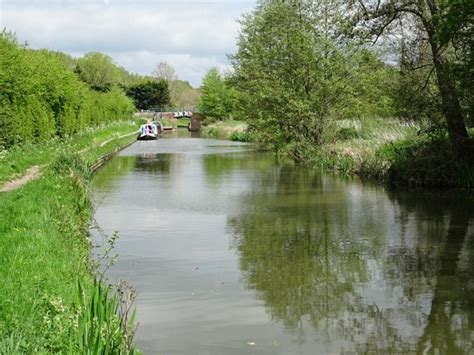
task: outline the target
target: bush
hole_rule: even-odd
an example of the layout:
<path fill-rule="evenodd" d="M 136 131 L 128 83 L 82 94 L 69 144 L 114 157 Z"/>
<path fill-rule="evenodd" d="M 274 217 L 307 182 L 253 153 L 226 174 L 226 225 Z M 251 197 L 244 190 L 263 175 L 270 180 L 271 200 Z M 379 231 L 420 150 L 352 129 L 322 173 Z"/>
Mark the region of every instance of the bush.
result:
<path fill-rule="evenodd" d="M 229 139 L 232 141 L 249 142 L 253 141 L 252 140 L 251 134 L 247 131 L 239 132 L 240 131 L 235 131 L 230 134 Z"/>
<path fill-rule="evenodd" d="M 337 132 L 336 137 L 337 140 L 349 140 L 355 138 L 359 138 L 359 133 L 357 129 L 352 127 L 348 127 L 346 128 L 342 128 Z"/>
<path fill-rule="evenodd" d="M 21 143 L 45 141 L 55 136 L 63 138 L 83 131 L 88 127 L 95 126 L 131 116 L 135 109 L 131 100 L 126 97 L 122 90 L 114 88 L 105 93 L 93 91 L 88 85 L 80 81 L 76 74 L 72 71 L 68 62 L 63 54 L 44 50 L 32 50 L 18 45 L 14 36 L 4 31 L 0 35 L 0 148 L 8 148 Z"/>
<path fill-rule="evenodd" d="M 389 144 L 382 146 L 376 153 L 377 158 L 388 162 L 389 166 L 386 172 L 386 179 L 389 184 L 397 186 L 403 185 L 413 187 L 420 186 L 443 187 L 463 187 L 470 188 L 474 187 L 474 163 L 472 153 L 469 161 L 461 161 L 454 156 L 448 140 L 444 138 L 435 140 L 420 139 L 416 140 L 412 139 Z M 474 141 L 471 141 L 471 151 L 473 151 Z"/>

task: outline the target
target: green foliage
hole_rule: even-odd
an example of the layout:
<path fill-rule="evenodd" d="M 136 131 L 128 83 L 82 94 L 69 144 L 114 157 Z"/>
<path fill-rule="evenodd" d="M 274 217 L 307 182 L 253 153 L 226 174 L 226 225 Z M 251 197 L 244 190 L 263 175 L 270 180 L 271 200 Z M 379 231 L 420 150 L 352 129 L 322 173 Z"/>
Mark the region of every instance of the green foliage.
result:
<path fill-rule="evenodd" d="M 402 39 L 401 50 L 400 67 L 397 74 L 394 95 L 395 112 L 397 117 L 419 121 L 426 120 L 434 124 L 438 124 L 442 121 L 443 117 L 441 105 L 441 99 L 435 78 L 432 74 L 432 67 L 426 66 L 426 62 L 430 60 L 429 48 L 425 45 L 420 45 L 415 56 L 412 52 L 414 50 L 406 44 L 407 39 Z M 415 70 L 412 68 L 419 68 Z"/>
<path fill-rule="evenodd" d="M 82 83 L 70 69 L 71 63 L 70 58 L 60 53 L 43 50 L 31 50 L 19 46 L 12 35 L 4 31 L 0 35 L 0 148 L 9 148 L 20 143 L 45 141 L 55 136 L 64 137 L 84 131 L 88 127 L 95 126 L 108 122 L 129 117 L 134 110 L 133 103 L 118 89 L 113 89 L 106 93 L 102 93 L 91 90 L 86 84 Z"/>
<path fill-rule="evenodd" d="M 474 187 L 474 160 L 460 161 L 455 159 L 448 140 L 446 138 L 437 140 L 421 139 L 416 139 L 406 140 L 382 146 L 376 153 L 376 157 L 389 162 L 389 167 L 386 173 L 386 181 L 392 185 L 417 187 L 419 186 L 442 187 L 463 187 L 470 188 Z M 474 142 L 471 140 L 470 145 L 471 152 L 474 152 Z"/>
<path fill-rule="evenodd" d="M 205 132 L 205 135 L 209 137 L 215 138 L 219 137 L 219 131 L 217 127 L 207 127 L 204 132 Z"/>
<path fill-rule="evenodd" d="M 258 141 L 271 144 L 276 150 L 281 150 L 285 145 L 303 141 L 311 145 L 319 145 L 332 138 L 336 119 L 391 115 L 392 100 L 390 94 L 385 92 L 385 88 L 392 79 L 391 69 L 387 67 L 372 53 L 339 36 L 342 27 L 345 4 L 341 1 L 315 1 L 296 0 L 291 2 L 271 1 L 261 1 L 255 12 L 243 18 L 241 34 L 238 40 L 238 51 L 232 58 L 235 74 L 232 81 L 238 92 L 240 116 L 249 122 L 250 130 Z"/>
<path fill-rule="evenodd" d="M 188 118 L 181 118 L 177 119 L 177 127 L 186 128 L 188 127 L 190 123 L 190 119 Z"/>
<path fill-rule="evenodd" d="M 474 52 L 474 2 L 467 0 L 446 0 L 441 2 L 443 16 L 439 19 L 439 26 L 438 37 L 442 45 L 447 46 L 451 46 L 454 53 L 451 64 L 452 74 L 457 83 L 457 87 L 461 104 L 466 113 L 467 123 L 470 127 L 474 127 L 474 104 L 472 99 L 474 96 Z"/>
<path fill-rule="evenodd" d="M 192 109 L 198 106 L 200 94 L 199 90 L 194 88 L 186 81 L 179 80 L 175 80 L 170 83 L 171 101 L 171 106 L 179 108 Z"/>
<path fill-rule="evenodd" d="M 229 138 L 231 141 L 250 142 L 252 141 L 252 137 L 249 131 L 235 131 L 230 134 Z"/>
<path fill-rule="evenodd" d="M 133 354 L 137 353 L 127 338 L 133 335 L 135 318 L 135 314 L 125 326 L 128 331 L 122 332 L 122 321 L 124 320 L 119 318 L 119 305 L 120 301 L 116 294 L 112 293 L 110 288 L 106 286 L 100 281 L 95 279 L 92 283 L 85 286 L 80 282 L 78 284 L 78 296 L 76 301 L 76 305 L 78 311 L 77 329 L 73 329 L 71 336 L 74 340 L 68 350 L 72 353 L 91 354 Z"/>
<path fill-rule="evenodd" d="M 339 104 L 340 110 L 338 114 L 341 118 L 358 119 L 381 117 L 393 117 L 395 112 L 394 103 L 394 93 L 397 83 L 397 70 L 383 63 L 374 52 L 363 47 L 359 49 L 354 48 L 349 60 L 345 63 L 349 64 L 348 70 L 348 79 L 345 83 L 347 86 L 344 105 Z"/>
<path fill-rule="evenodd" d="M 148 109 L 154 107 L 163 107 L 170 103 L 170 96 L 169 91 L 168 84 L 165 80 L 151 81 L 151 80 L 146 82 L 131 86 L 127 88 L 127 95 L 132 98 L 135 104 L 138 109 Z"/>
<path fill-rule="evenodd" d="M 359 137 L 359 131 L 356 129 L 352 127 L 343 127 L 345 128 L 341 128 L 337 133 L 337 139 L 340 140 L 348 140 Z"/>
<path fill-rule="evenodd" d="M 81 80 L 90 85 L 94 89 L 100 91 L 108 91 L 114 84 L 118 84 L 120 75 L 120 71 L 110 56 L 97 52 L 89 52 L 77 60 L 77 65 L 75 70 Z"/>
<path fill-rule="evenodd" d="M 119 313 L 115 312 L 117 299 L 91 275 L 90 244 L 88 239 L 89 223 L 91 216 L 91 203 L 88 192 L 88 180 L 91 175 L 91 164 L 101 152 L 94 151 L 95 155 L 73 154 L 69 148 L 92 142 L 88 138 L 106 139 L 110 137 L 112 131 L 108 131 L 108 137 L 97 134 L 79 138 L 67 146 L 58 143 L 61 151 L 50 156 L 53 162 L 43 177 L 13 192 L 0 194 L 0 257 L 2 268 L 0 277 L 0 353 L 128 353 L 134 351 L 131 345 L 131 334 L 123 330 L 130 328 L 133 317 L 124 326 Z M 114 148 L 113 144 L 107 147 L 109 151 Z M 101 348 L 105 352 L 95 352 Z M 78 299 L 78 293 L 84 297 Z"/>
<path fill-rule="evenodd" d="M 371 1 L 361 1 L 353 2 L 355 7 L 352 12 L 355 16 L 353 23 L 354 32 L 365 32 L 363 38 L 372 37 L 375 41 L 381 36 L 398 27 L 402 35 L 402 70 L 407 58 L 411 62 L 417 64 L 410 69 L 426 69 L 426 75 L 420 82 L 425 83 L 416 85 L 416 80 L 410 81 L 426 93 L 430 93 L 426 89 L 430 84 L 439 96 L 440 112 L 447 125 L 452 148 L 457 159 L 467 159 L 469 140 L 466 127 L 466 112 L 472 111 L 472 44 L 474 7 L 471 1 L 446 0 L 440 1 L 423 0 L 417 1 L 385 0 L 378 2 L 376 7 Z M 401 90 L 407 89 L 408 93 L 401 102 L 410 101 L 412 87 L 402 85 Z M 426 99 L 423 94 L 415 96 L 414 105 L 408 105 L 412 109 L 417 107 L 416 102 L 419 98 Z M 432 100 L 420 100 L 425 105 L 437 102 L 436 98 Z M 436 80 L 430 79 L 432 73 Z M 410 29 L 405 33 L 404 28 Z M 422 112 L 427 110 L 424 106 Z"/>
<path fill-rule="evenodd" d="M 211 68 L 203 78 L 203 84 L 201 90 L 201 94 L 198 105 L 198 110 L 209 118 L 216 120 L 221 120 L 229 118 L 236 108 L 236 92 L 229 84 L 227 79 L 222 77 L 217 68 Z"/>

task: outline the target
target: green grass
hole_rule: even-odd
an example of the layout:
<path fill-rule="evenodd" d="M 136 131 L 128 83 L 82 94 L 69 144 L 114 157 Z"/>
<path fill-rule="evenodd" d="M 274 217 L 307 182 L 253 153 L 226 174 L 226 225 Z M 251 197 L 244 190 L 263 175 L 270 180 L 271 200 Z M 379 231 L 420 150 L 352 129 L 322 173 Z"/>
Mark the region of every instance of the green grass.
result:
<path fill-rule="evenodd" d="M 176 129 L 178 125 L 177 121 L 176 119 L 172 119 L 160 118 L 160 122 L 162 123 L 162 127 L 164 128 L 173 127 L 171 128 Z"/>
<path fill-rule="evenodd" d="M 180 128 L 188 128 L 188 127 L 190 123 L 190 119 L 188 118 L 180 118 L 178 119 L 177 120 L 177 127 Z"/>
<path fill-rule="evenodd" d="M 67 146 L 70 150 L 78 152 L 85 149 L 95 149 L 105 140 L 120 136 L 127 133 L 137 130 L 138 124 L 131 121 L 122 121 L 116 123 L 91 129 L 83 134 L 74 136 L 64 140 L 54 139 L 46 143 L 34 144 L 31 143 L 17 146 L 9 150 L 0 152 L 0 184 L 22 174 L 30 167 L 34 165 L 43 165 L 49 163 Z"/>
<path fill-rule="evenodd" d="M 250 135 L 247 131 L 247 123 L 242 121 L 232 120 L 225 120 L 212 123 L 202 128 L 203 135 L 208 137 L 215 138 L 226 139 L 236 141 L 242 141 L 246 142 L 251 141 Z"/>
<path fill-rule="evenodd" d="M 423 132 L 418 124 L 411 122 L 401 122 L 397 120 L 383 119 L 372 119 L 361 122 L 341 121 L 333 140 L 319 147 L 308 147 L 303 144 L 288 147 L 289 155 L 302 158 L 300 160 L 320 170 L 329 171 L 337 171 L 344 175 L 358 175 L 364 178 L 382 182 L 392 186 L 401 187 L 461 187 L 472 188 L 474 184 L 474 165 L 472 161 L 459 162 L 453 156 L 446 134 L 439 134 L 435 136 Z"/>
<path fill-rule="evenodd" d="M 123 332 L 122 322 L 117 312 L 117 300 L 105 285 L 97 282 L 94 274 L 93 263 L 90 259 L 90 243 L 87 237 L 92 210 L 88 189 L 92 163 L 101 155 L 134 138 L 130 137 L 113 141 L 102 147 L 77 155 L 72 152 L 90 144 L 100 147 L 100 140 L 109 140 L 111 131 L 116 132 L 114 125 L 88 137 L 80 137 L 69 146 L 62 144 L 50 152 L 51 164 L 46 168 L 43 176 L 15 191 L 0 194 L 0 353 L 99 353 L 125 353 L 135 351 L 130 345 L 130 337 Z"/>

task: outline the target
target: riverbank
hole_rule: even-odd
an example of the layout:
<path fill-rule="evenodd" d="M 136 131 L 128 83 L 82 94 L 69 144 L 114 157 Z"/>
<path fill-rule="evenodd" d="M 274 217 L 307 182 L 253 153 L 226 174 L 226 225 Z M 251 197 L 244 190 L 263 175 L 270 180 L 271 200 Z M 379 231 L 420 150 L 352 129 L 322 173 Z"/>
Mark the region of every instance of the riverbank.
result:
<path fill-rule="evenodd" d="M 87 350 L 96 353 L 133 352 L 130 333 L 124 332 L 132 324 L 125 324 L 116 312 L 119 302 L 106 285 L 98 282 L 94 262 L 90 259 L 91 243 L 88 236 L 92 207 L 89 197 L 89 181 L 93 173 L 92 166 L 101 157 L 134 140 L 134 134 L 128 135 L 137 129 L 137 125 L 130 122 L 124 122 L 102 127 L 62 142 L 57 141 L 46 143 L 30 151 L 26 145 L 4 153 L 0 161 L 1 179 L 5 181 L 25 171 L 32 165 L 44 165 L 41 177 L 12 192 L 0 193 L 0 255 L 2 262 L 0 297 L 0 353 L 23 353 L 44 352 L 82 353 Z"/>
<path fill-rule="evenodd" d="M 336 171 L 344 175 L 357 175 L 364 179 L 380 182 L 393 187 L 410 188 L 416 187 L 443 188 L 457 187 L 466 188 L 474 188 L 474 162 L 471 154 L 468 161 L 460 161 L 453 156 L 447 136 L 443 134 L 424 131 L 419 124 L 412 122 L 402 122 L 398 120 L 378 119 L 372 119 L 365 122 L 356 121 L 348 124 L 338 130 L 336 138 L 331 142 L 301 153 L 306 163 L 318 169 L 325 171 Z"/>
<path fill-rule="evenodd" d="M 248 125 L 246 122 L 235 120 L 226 120 L 224 121 L 219 121 L 203 126 L 202 131 L 201 131 L 204 137 L 226 139 L 233 141 L 247 142 L 251 141 L 251 135 L 247 132 Z"/>
<path fill-rule="evenodd" d="M 300 142 L 288 145 L 278 153 L 283 156 L 289 157 L 294 161 L 322 171 L 330 172 L 334 171 L 347 176 L 357 175 L 361 178 L 400 188 L 428 187 L 439 188 L 449 188 L 453 187 L 474 188 L 474 130 L 469 131 L 472 138 L 471 153 L 467 161 L 460 161 L 452 154 L 447 136 L 443 133 L 425 130 L 419 123 L 386 118 L 357 121 L 347 120 L 339 121 L 330 139 L 320 146 L 312 146 Z M 246 142 L 254 140 L 245 122 L 229 120 L 216 122 L 205 126 L 202 131 L 204 136 Z"/>

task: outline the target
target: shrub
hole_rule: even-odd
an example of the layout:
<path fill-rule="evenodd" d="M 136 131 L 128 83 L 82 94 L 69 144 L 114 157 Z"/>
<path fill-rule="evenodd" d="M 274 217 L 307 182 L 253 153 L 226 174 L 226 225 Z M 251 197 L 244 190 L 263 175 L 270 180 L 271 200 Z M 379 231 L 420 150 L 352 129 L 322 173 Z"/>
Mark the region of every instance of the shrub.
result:
<path fill-rule="evenodd" d="M 229 139 L 232 141 L 249 142 L 253 141 L 252 140 L 251 134 L 247 131 L 238 132 L 240 131 L 235 131 L 230 134 Z"/>
<path fill-rule="evenodd" d="M 4 31 L 0 35 L 0 147 L 8 148 L 21 143 L 46 141 L 54 136 L 63 138 L 83 131 L 88 127 L 95 126 L 116 120 L 128 118 L 135 109 L 131 100 L 127 98 L 121 89 L 114 88 L 105 93 L 93 91 L 89 86 L 81 81 L 71 69 L 63 54 L 44 50 L 32 50 L 18 45 L 14 36 Z"/>
<path fill-rule="evenodd" d="M 341 140 L 348 140 L 359 137 L 359 133 L 357 129 L 352 127 L 345 127 L 347 128 L 342 128 L 338 131 L 336 135 L 336 139 Z"/>

